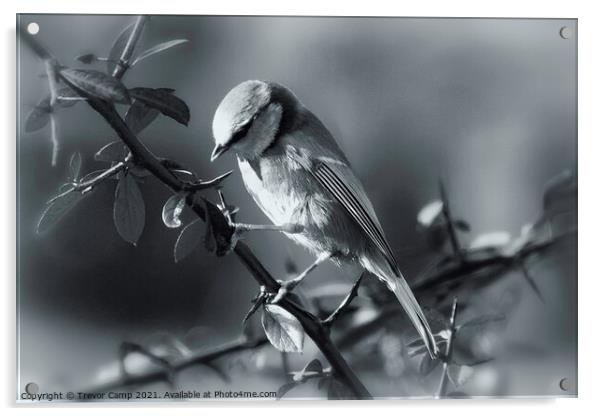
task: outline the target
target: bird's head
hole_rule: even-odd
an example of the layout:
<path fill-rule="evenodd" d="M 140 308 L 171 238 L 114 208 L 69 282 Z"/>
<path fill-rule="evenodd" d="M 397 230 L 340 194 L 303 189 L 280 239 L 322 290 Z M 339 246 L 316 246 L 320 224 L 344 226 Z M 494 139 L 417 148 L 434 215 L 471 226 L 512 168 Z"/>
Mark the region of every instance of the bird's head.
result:
<path fill-rule="evenodd" d="M 232 150 L 246 159 L 252 159 L 259 156 L 273 143 L 279 131 L 285 114 L 290 117 L 296 101 L 293 95 L 286 88 L 274 83 L 252 80 L 243 82 L 235 87 L 223 98 L 215 113 L 212 126 L 215 146 L 211 156 L 212 161 L 227 151 Z"/>

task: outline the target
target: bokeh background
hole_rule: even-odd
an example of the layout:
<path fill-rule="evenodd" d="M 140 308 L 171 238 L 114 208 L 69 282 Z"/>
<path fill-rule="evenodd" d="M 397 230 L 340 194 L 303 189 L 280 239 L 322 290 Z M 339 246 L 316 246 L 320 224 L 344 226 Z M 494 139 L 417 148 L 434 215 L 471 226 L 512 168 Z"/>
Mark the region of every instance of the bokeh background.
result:
<path fill-rule="evenodd" d="M 470 222 L 472 231 L 462 238 L 467 241 L 486 231 L 503 230 L 517 236 L 522 226 L 540 216 L 544 183 L 561 171 L 576 168 L 577 127 L 576 88 L 576 36 L 564 40 L 558 33 L 564 25 L 577 34 L 575 20 L 154 16 L 145 29 L 139 50 L 169 39 L 185 38 L 191 41 L 144 61 L 129 71 L 123 81 L 129 87 L 170 87 L 189 104 L 192 119 L 188 128 L 162 117 L 140 135 L 155 154 L 178 161 L 207 179 L 237 166 L 231 155 L 210 164 L 212 114 L 224 95 L 235 85 L 247 79 L 272 80 L 286 85 L 322 120 L 339 141 L 366 188 L 406 276 L 411 281 L 429 261 L 428 251 L 416 228 L 416 214 L 424 204 L 438 197 L 438 179 L 443 178 L 454 213 Z M 137 248 L 122 241 L 112 224 L 113 183 L 103 184 L 45 236 L 35 235 L 35 226 L 45 204 L 67 177 L 69 157 L 76 151 L 82 153 L 84 173 L 103 167 L 91 157 L 96 150 L 116 137 L 88 106 L 80 104 L 59 113 L 61 148 L 57 167 L 52 167 L 48 129 L 26 135 L 22 129 L 26 114 L 48 91 L 42 65 L 24 45 L 18 45 L 18 220 L 19 388 L 34 380 L 44 392 L 86 387 L 113 370 L 119 345 L 124 340 L 140 342 L 163 332 L 188 340 L 197 348 L 212 347 L 238 335 L 241 320 L 258 288 L 235 257 L 216 258 L 200 250 L 179 264 L 173 263 L 172 252 L 177 233 L 162 226 L 161 207 L 170 192 L 150 177 L 141 185 L 147 208 L 146 227 Z M 562 395 L 557 382 L 567 377 L 576 392 L 576 248 L 574 243 L 538 264 L 532 271 L 546 300 L 542 304 L 519 276 L 509 276 L 504 285 L 473 296 L 485 304 L 510 290 L 521 295 L 505 330 L 493 343 L 519 346 L 505 349 L 475 374 L 464 390 L 473 395 Z M 83 67 L 72 58 L 85 52 L 106 56 L 116 36 L 134 18 L 130 16 L 20 15 L 20 23 L 38 22 L 40 38 L 66 66 Z M 276 390 L 284 382 L 280 355 L 267 348 L 243 356 L 244 371 L 231 364 L 233 388 Z M 290 257 L 302 268 L 313 259 L 280 234 L 249 235 L 250 246 L 273 274 L 285 277 L 285 258 Z M 373 362 L 358 372 L 375 396 L 429 395 L 429 388 L 389 373 Z M 245 192 L 238 171 L 227 182 L 224 189 L 229 201 L 241 207 L 240 221 L 262 224 L 267 220 Z M 302 287 L 307 291 L 329 282 L 351 282 L 351 276 L 329 265 L 316 271 Z M 182 376 L 182 384 L 202 390 L 225 384 L 212 373 L 201 368 Z M 303 356 L 291 356 L 289 365 L 297 370 L 315 354 L 310 341 Z M 305 389 L 298 394 L 320 398 L 318 390 Z"/>

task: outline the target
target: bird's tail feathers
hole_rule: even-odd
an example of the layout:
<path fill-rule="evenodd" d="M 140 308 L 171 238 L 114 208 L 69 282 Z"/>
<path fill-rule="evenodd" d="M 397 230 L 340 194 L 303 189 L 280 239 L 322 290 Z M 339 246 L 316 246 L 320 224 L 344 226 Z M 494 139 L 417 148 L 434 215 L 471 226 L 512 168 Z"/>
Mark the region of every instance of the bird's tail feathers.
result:
<path fill-rule="evenodd" d="M 422 310 L 405 279 L 402 277 L 389 277 L 384 279 L 389 288 L 395 295 L 407 314 L 423 341 L 432 359 L 436 358 L 438 354 L 438 349 L 433 335 L 428 322 Z"/>

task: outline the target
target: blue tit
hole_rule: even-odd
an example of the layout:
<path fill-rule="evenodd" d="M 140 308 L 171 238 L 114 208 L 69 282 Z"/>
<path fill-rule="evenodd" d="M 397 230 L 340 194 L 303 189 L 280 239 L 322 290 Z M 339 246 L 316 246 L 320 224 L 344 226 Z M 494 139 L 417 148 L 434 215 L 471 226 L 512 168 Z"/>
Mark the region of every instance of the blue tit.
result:
<path fill-rule="evenodd" d="M 275 226 L 281 226 L 286 235 L 316 254 L 317 261 L 301 275 L 297 282 L 322 261 L 330 259 L 339 264 L 348 262 L 359 265 L 379 278 L 395 295 L 423 340 L 431 356 L 437 356 L 437 346 L 426 318 L 411 290 L 401 273 L 370 200 L 345 155 L 329 131 L 315 115 L 303 105 L 289 89 L 276 83 L 251 80 L 239 84 L 226 95 L 217 108 L 212 125 L 215 147 L 211 156 L 212 161 L 227 151 L 235 152 L 246 189 Z"/>

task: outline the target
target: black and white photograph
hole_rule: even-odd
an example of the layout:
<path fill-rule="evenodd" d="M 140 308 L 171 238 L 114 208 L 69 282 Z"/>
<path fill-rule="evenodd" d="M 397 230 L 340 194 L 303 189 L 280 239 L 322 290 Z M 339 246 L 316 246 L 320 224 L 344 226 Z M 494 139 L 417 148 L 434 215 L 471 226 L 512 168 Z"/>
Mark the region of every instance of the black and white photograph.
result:
<path fill-rule="evenodd" d="M 508 18 L 63 14 L 22 14 L 16 21 L 16 402 L 29 404 L 236 401 L 573 398 L 578 395 L 577 150 L 577 18 Z"/>

